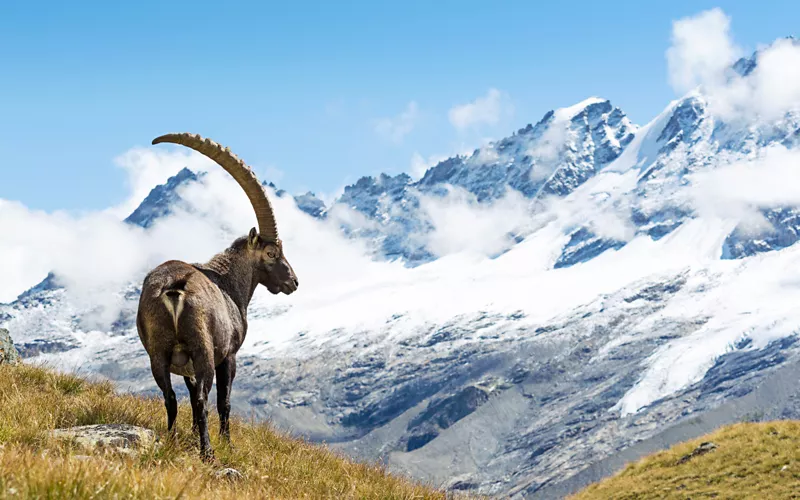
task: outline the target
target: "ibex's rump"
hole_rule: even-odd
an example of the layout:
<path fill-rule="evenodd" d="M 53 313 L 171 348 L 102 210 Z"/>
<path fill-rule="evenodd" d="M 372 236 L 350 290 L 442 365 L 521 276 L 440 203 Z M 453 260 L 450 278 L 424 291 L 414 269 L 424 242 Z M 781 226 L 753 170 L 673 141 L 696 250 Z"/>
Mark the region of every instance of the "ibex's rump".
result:
<path fill-rule="evenodd" d="M 201 453 L 206 459 L 213 456 L 207 428 L 207 399 L 216 374 L 221 437 L 230 439 L 229 422 L 231 385 L 236 371 L 236 354 L 243 342 L 247 331 L 247 308 L 257 285 L 264 285 L 273 293 L 292 294 L 300 284 L 284 255 L 271 206 L 261 185 L 248 167 L 228 150 L 209 140 L 190 134 L 170 134 L 156 139 L 152 143 L 171 142 L 185 145 L 206 155 L 226 169 L 243 188 L 255 210 L 259 229 L 252 228 L 249 235 L 238 239 L 228 248 L 204 264 L 191 264 L 174 260 L 163 263 L 148 274 L 144 280 L 137 317 L 137 327 L 140 338 L 150 358 L 152 373 L 164 396 L 168 419 L 168 429 L 173 432 L 177 411 L 177 400 L 171 385 L 171 374 L 183 376 L 190 395 L 193 414 L 193 430 L 199 432 Z"/>

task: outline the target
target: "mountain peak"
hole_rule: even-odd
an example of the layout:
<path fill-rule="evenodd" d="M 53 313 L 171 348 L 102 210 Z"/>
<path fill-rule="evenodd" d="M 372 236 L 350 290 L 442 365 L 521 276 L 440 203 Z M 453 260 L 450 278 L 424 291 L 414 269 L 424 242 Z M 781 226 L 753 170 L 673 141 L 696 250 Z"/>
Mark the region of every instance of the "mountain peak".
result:
<path fill-rule="evenodd" d="M 177 174 L 169 178 L 166 183 L 156 186 L 148 195 L 145 199 L 125 220 L 126 223 L 138 225 L 145 228 L 149 227 L 153 222 L 159 218 L 172 213 L 172 206 L 181 199 L 176 192 L 179 187 L 195 181 L 203 174 L 197 174 L 185 167 Z"/>
<path fill-rule="evenodd" d="M 294 199 L 296 204 L 299 209 L 315 218 L 322 218 L 326 211 L 326 207 L 323 201 L 316 197 L 315 193 L 309 191 L 304 194 L 295 196 Z"/>
<path fill-rule="evenodd" d="M 607 112 L 611 110 L 612 106 L 609 100 L 592 96 L 571 106 L 557 109 L 552 112 L 552 116 L 557 120 L 562 120 L 564 121 L 573 119 L 578 115 L 589 112 L 589 108 L 598 109 L 598 110 L 603 109 Z"/>

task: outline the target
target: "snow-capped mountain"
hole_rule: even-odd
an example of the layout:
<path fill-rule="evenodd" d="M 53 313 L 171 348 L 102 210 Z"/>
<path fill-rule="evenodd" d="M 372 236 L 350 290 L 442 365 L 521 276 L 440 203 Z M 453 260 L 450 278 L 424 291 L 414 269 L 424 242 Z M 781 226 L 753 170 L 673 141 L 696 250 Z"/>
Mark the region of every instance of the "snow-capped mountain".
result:
<path fill-rule="evenodd" d="M 548 112 L 536 125 L 529 124 L 509 137 L 475 150 L 470 156 L 455 156 L 439 163 L 427 171 L 416 183 L 406 173 L 395 176 L 363 177 L 355 184 L 346 188 L 336 204 L 355 210 L 364 215 L 373 223 L 365 228 L 344 224 L 345 232 L 372 240 L 383 257 L 403 259 L 411 265 L 432 261 L 439 256 L 435 250 L 427 247 L 420 237 L 432 229 L 430 215 L 420 203 L 420 196 L 446 196 L 453 187 L 466 191 L 477 204 L 491 202 L 505 196 L 510 188 L 530 201 L 550 196 L 565 196 L 615 159 L 633 138 L 636 129 L 621 110 L 606 100 L 592 98 L 571 107 Z M 509 234 L 508 246 L 515 244 L 519 239 Z"/>
<path fill-rule="evenodd" d="M 794 159 L 800 137 L 800 113 L 793 109 L 772 121 L 729 121 L 714 114 L 708 94 L 699 90 L 673 102 L 648 124 L 638 128 L 607 100 L 594 98 L 551 112 L 507 138 L 432 166 L 418 182 L 405 175 L 360 178 L 328 208 L 311 193 L 293 197 L 274 191 L 297 212 L 286 238 L 300 261 L 292 263 L 305 285 L 289 298 L 258 291 L 249 310 L 250 333 L 241 353 L 234 395 L 236 410 L 271 419 L 277 426 L 328 444 L 356 457 L 383 460 L 392 469 L 454 488 L 521 498 L 554 498 L 617 470 L 628 460 L 735 420 L 800 417 L 800 346 L 795 335 L 800 323 L 800 279 L 797 208 L 788 197 L 744 196 L 759 186 L 738 190 L 730 179 L 759 179 L 760 164 Z M 0 327 L 7 328 L 28 362 L 45 361 L 107 377 L 129 391 L 157 393 L 132 320 L 138 298 L 138 276 L 117 293 L 122 313 L 109 329 L 92 329 L 83 321 L 92 311 L 73 301 L 54 275 L 0 309 Z M 185 170 L 152 192 L 126 222 L 151 230 L 175 215 L 189 184 L 204 182 L 204 176 Z M 449 209 L 468 214 L 479 239 L 495 228 L 500 242 L 481 253 L 448 251 L 440 233 L 447 230 Z M 746 79 L 759 62 L 756 55 L 733 66 Z M 307 253 L 300 252 L 298 234 L 311 234 Z M 369 249 L 368 257 L 353 254 L 353 241 Z"/>

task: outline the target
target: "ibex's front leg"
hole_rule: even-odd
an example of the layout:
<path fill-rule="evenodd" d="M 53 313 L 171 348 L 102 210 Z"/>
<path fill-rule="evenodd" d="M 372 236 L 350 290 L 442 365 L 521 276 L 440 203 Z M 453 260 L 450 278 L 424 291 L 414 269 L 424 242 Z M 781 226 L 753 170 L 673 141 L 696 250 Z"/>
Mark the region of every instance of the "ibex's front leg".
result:
<path fill-rule="evenodd" d="M 230 403 L 230 394 L 233 380 L 236 373 L 236 364 L 235 355 L 231 354 L 216 369 L 216 377 L 218 402 L 217 403 L 220 421 L 220 436 L 224 439 L 230 442 L 230 435 L 229 418 L 231 406 Z"/>

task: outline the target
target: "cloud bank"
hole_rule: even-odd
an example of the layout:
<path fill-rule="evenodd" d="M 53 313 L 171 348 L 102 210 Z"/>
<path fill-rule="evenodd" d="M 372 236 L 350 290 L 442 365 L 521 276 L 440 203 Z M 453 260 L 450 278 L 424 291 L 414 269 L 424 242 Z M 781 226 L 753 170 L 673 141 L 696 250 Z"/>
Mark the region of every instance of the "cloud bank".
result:
<path fill-rule="evenodd" d="M 118 157 L 129 176 L 130 193 L 125 202 L 106 210 L 80 215 L 59 212 L 49 213 L 31 210 L 19 202 L 0 200 L 0 233 L 6 235 L 0 242 L 0 261 L 5 262 L 4 279 L 0 284 L 0 302 L 9 302 L 53 271 L 64 286 L 71 305 L 82 310 L 95 310 L 86 328 L 106 329 L 117 318 L 124 304 L 122 293 L 130 284 L 138 285 L 148 270 L 166 260 L 178 259 L 190 262 L 204 262 L 257 224 L 247 199 L 233 179 L 219 167 L 197 153 L 134 149 Z M 376 224 L 348 207 L 334 206 L 327 220 L 318 220 L 299 210 L 290 196 L 279 198 L 270 191 L 286 253 L 306 289 L 325 287 L 347 287 L 372 273 L 388 278 L 410 271 L 399 263 L 375 261 L 367 242 L 346 237 L 339 228 L 342 222 L 358 228 Z M 525 221 L 525 201 L 516 192 L 490 206 L 479 206 L 469 193 L 454 191 L 447 198 L 422 198 L 422 212 L 435 226 L 433 233 L 418 236 L 440 256 L 467 251 L 490 256 L 509 244 L 509 233 Z M 185 166 L 207 173 L 199 181 L 181 187 L 177 193 L 186 202 L 146 230 L 121 222 L 155 185 Z"/>

